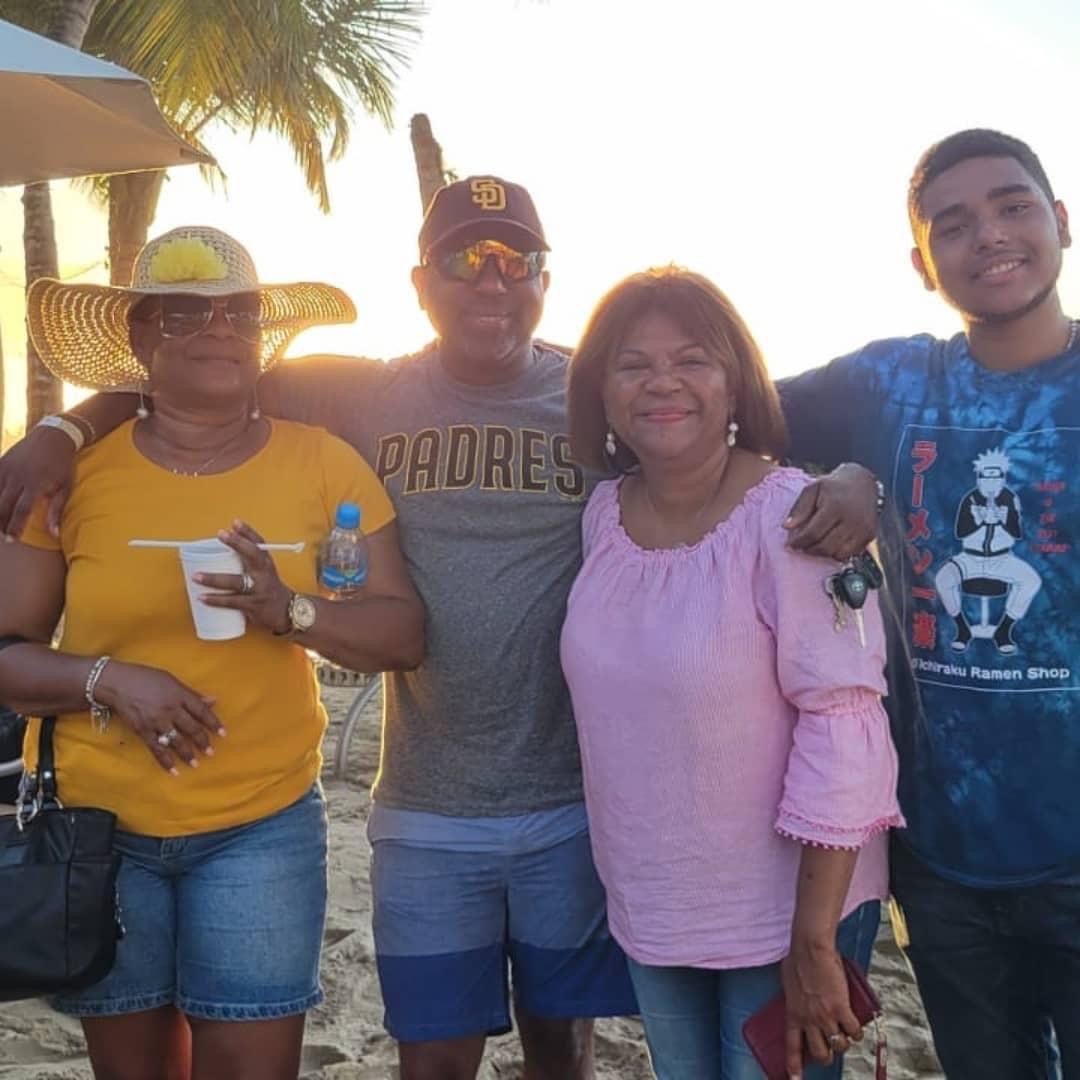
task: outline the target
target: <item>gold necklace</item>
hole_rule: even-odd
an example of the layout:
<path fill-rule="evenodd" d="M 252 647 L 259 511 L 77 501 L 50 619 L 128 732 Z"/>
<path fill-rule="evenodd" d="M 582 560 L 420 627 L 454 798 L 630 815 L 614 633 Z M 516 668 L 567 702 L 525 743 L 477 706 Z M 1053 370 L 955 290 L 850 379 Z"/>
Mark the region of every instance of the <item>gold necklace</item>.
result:
<path fill-rule="evenodd" d="M 248 433 L 251 426 L 251 420 L 249 419 L 242 430 L 218 447 L 212 455 L 193 470 L 185 469 L 168 465 L 166 466 L 172 474 L 187 477 L 198 477 L 204 474 L 207 469 L 221 458 L 231 446 Z M 152 428 L 149 433 L 161 444 L 174 450 L 188 451 L 189 449 L 171 441 L 160 434 L 157 430 Z"/>
<path fill-rule="evenodd" d="M 719 471 L 719 475 L 714 488 L 689 519 L 689 523 L 695 533 L 699 530 L 701 517 L 705 512 L 716 500 L 722 489 L 732 454 L 729 450 Z M 647 484 L 643 477 L 639 476 L 642 491 L 651 514 L 656 521 L 662 525 L 665 521 L 665 517 L 657 508 L 653 501 Z M 677 541 L 675 547 L 688 547 L 700 540 L 702 536 L 698 536 L 692 541 Z"/>

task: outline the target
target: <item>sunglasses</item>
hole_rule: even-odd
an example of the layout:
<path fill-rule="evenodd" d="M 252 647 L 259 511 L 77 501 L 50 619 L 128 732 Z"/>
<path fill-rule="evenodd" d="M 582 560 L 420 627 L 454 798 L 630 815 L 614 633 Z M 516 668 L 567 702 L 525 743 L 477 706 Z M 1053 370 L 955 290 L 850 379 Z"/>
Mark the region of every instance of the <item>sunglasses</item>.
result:
<path fill-rule="evenodd" d="M 522 253 L 496 241 L 483 240 L 464 248 L 431 257 L 430 261 L 444 278 L 470 283 L 478 278 L 489 259 L 494 259 L 499 273 L 506 282 L 518 282 L 536 278 L 545 267 L 545 252 L 539 251 Z"/>
<path fill-rule="evenodd" d="M 222 310 L 229 326 L 238 337 L 250 343 L 258 342 L 262 330 L 261 307 L 258 294 L 242 293 L 220 298 L 179 294 L 161 296 L 156 312 L 161 335 L 166 338 L 184 338 L 194 336 L 204 331 L 212 322 L 215 311 Z M 154 312 L 146 312 L 151 318 Z"/>

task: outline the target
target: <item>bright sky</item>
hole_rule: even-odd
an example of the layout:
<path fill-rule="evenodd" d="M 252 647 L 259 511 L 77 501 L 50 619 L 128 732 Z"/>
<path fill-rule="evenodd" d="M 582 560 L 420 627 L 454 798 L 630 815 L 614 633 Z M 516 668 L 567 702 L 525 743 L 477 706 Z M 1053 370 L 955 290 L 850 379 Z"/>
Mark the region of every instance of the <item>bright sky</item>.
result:
<path fill-rule="evenodd" d="M 874 0 L 752 0 L 737 6 L 706 0 L 668 0 L 662 5 L 609 0 L 430 0 L 422 39 L 399 85 L 395 131 L 358 116 L 347 158 L 331 170 L 332 216 L 320 216 L 286 147 L 265 136 L 254 140 L 214 131 L 207 140 L 228 175 L 227 189 L 213 192 L 192 167 L 172 171 L 153 232 L 196 221 L 224 227 L 250 246 L 264 280 L 326 279 L 344 287 L 357 301 L 360 319 L 350 327 L 311 331 L 295 344 L 294 353 L 324 350 L 382 356 L 413 350 L 431 336 L 408 281 L 421 212 L 407 125 L 413 112 L 427 112 L 450 167 L 460 175 L 490 172 L 524 183 L 533 193 L 552 245 L 552 284 L 540 335 L 572 345 L 597 298 L 623 274 L 673 260 L 710 275 L 739 305 L 778 375 L 812 366 L 875 337 L 926 330 L 946 335 L 959 325 L 954 315 L 921 287 L 908 262 L 909 237 L 904 204 L 906 181 L 918 154 L 938 137 L 968 126 L 993 126 L 1020 136 L 1038 151 L 1059 195 L 1080 214 L 1080 146 L 1070 116 L 1080 44 L 1080 10 L 1073 0 Z M 21 192 L 0 190 L 0 311 L 7 364 L 7 425 L 22 417 Z M 63 271 L 104 279 L 105 221 L 78 190 L 54 184 Z M 1063 290 L 1067 308 L 1080 316 L 1080 255 L 1067 258 Z"/>

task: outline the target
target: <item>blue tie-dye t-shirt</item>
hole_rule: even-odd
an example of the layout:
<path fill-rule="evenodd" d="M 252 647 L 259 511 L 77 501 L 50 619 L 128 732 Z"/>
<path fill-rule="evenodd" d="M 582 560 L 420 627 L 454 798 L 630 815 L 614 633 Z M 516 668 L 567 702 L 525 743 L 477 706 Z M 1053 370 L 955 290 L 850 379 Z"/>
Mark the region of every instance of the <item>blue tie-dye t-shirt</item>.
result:
<path fill-rule="evenodd" d="M 910 827 L 901 837 L 940 874 L 974 886 L 1009 886 L 1048 880 L 1080 869 L 1080 551 L 1080 348 L 1016 373 L 991 372 L 973 360 L 963 334 L 944 342 L 928 336 L 881 341 L 779 385 L 796 461 L 831 467 L 845 460 L 862 463 L 884 480 L 893 510 L 882 521 L 882 554 L 889 577 L 891 632 L 890 711 L 901 762 L 900 799 Z"/>

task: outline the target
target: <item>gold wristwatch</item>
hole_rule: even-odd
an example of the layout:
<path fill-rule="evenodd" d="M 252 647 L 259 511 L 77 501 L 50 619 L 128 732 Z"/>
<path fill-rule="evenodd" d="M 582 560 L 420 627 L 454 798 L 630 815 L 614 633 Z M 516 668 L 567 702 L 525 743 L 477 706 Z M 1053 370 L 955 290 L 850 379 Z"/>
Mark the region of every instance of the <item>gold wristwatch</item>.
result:
<path fill-rule="evenodd" d="M 313 598 L 296 592 L 291 595 L 287 611 L 290 624 L 289 634 L 303 633 L 311 629 L 317 619 L 317 608 Z"/>

